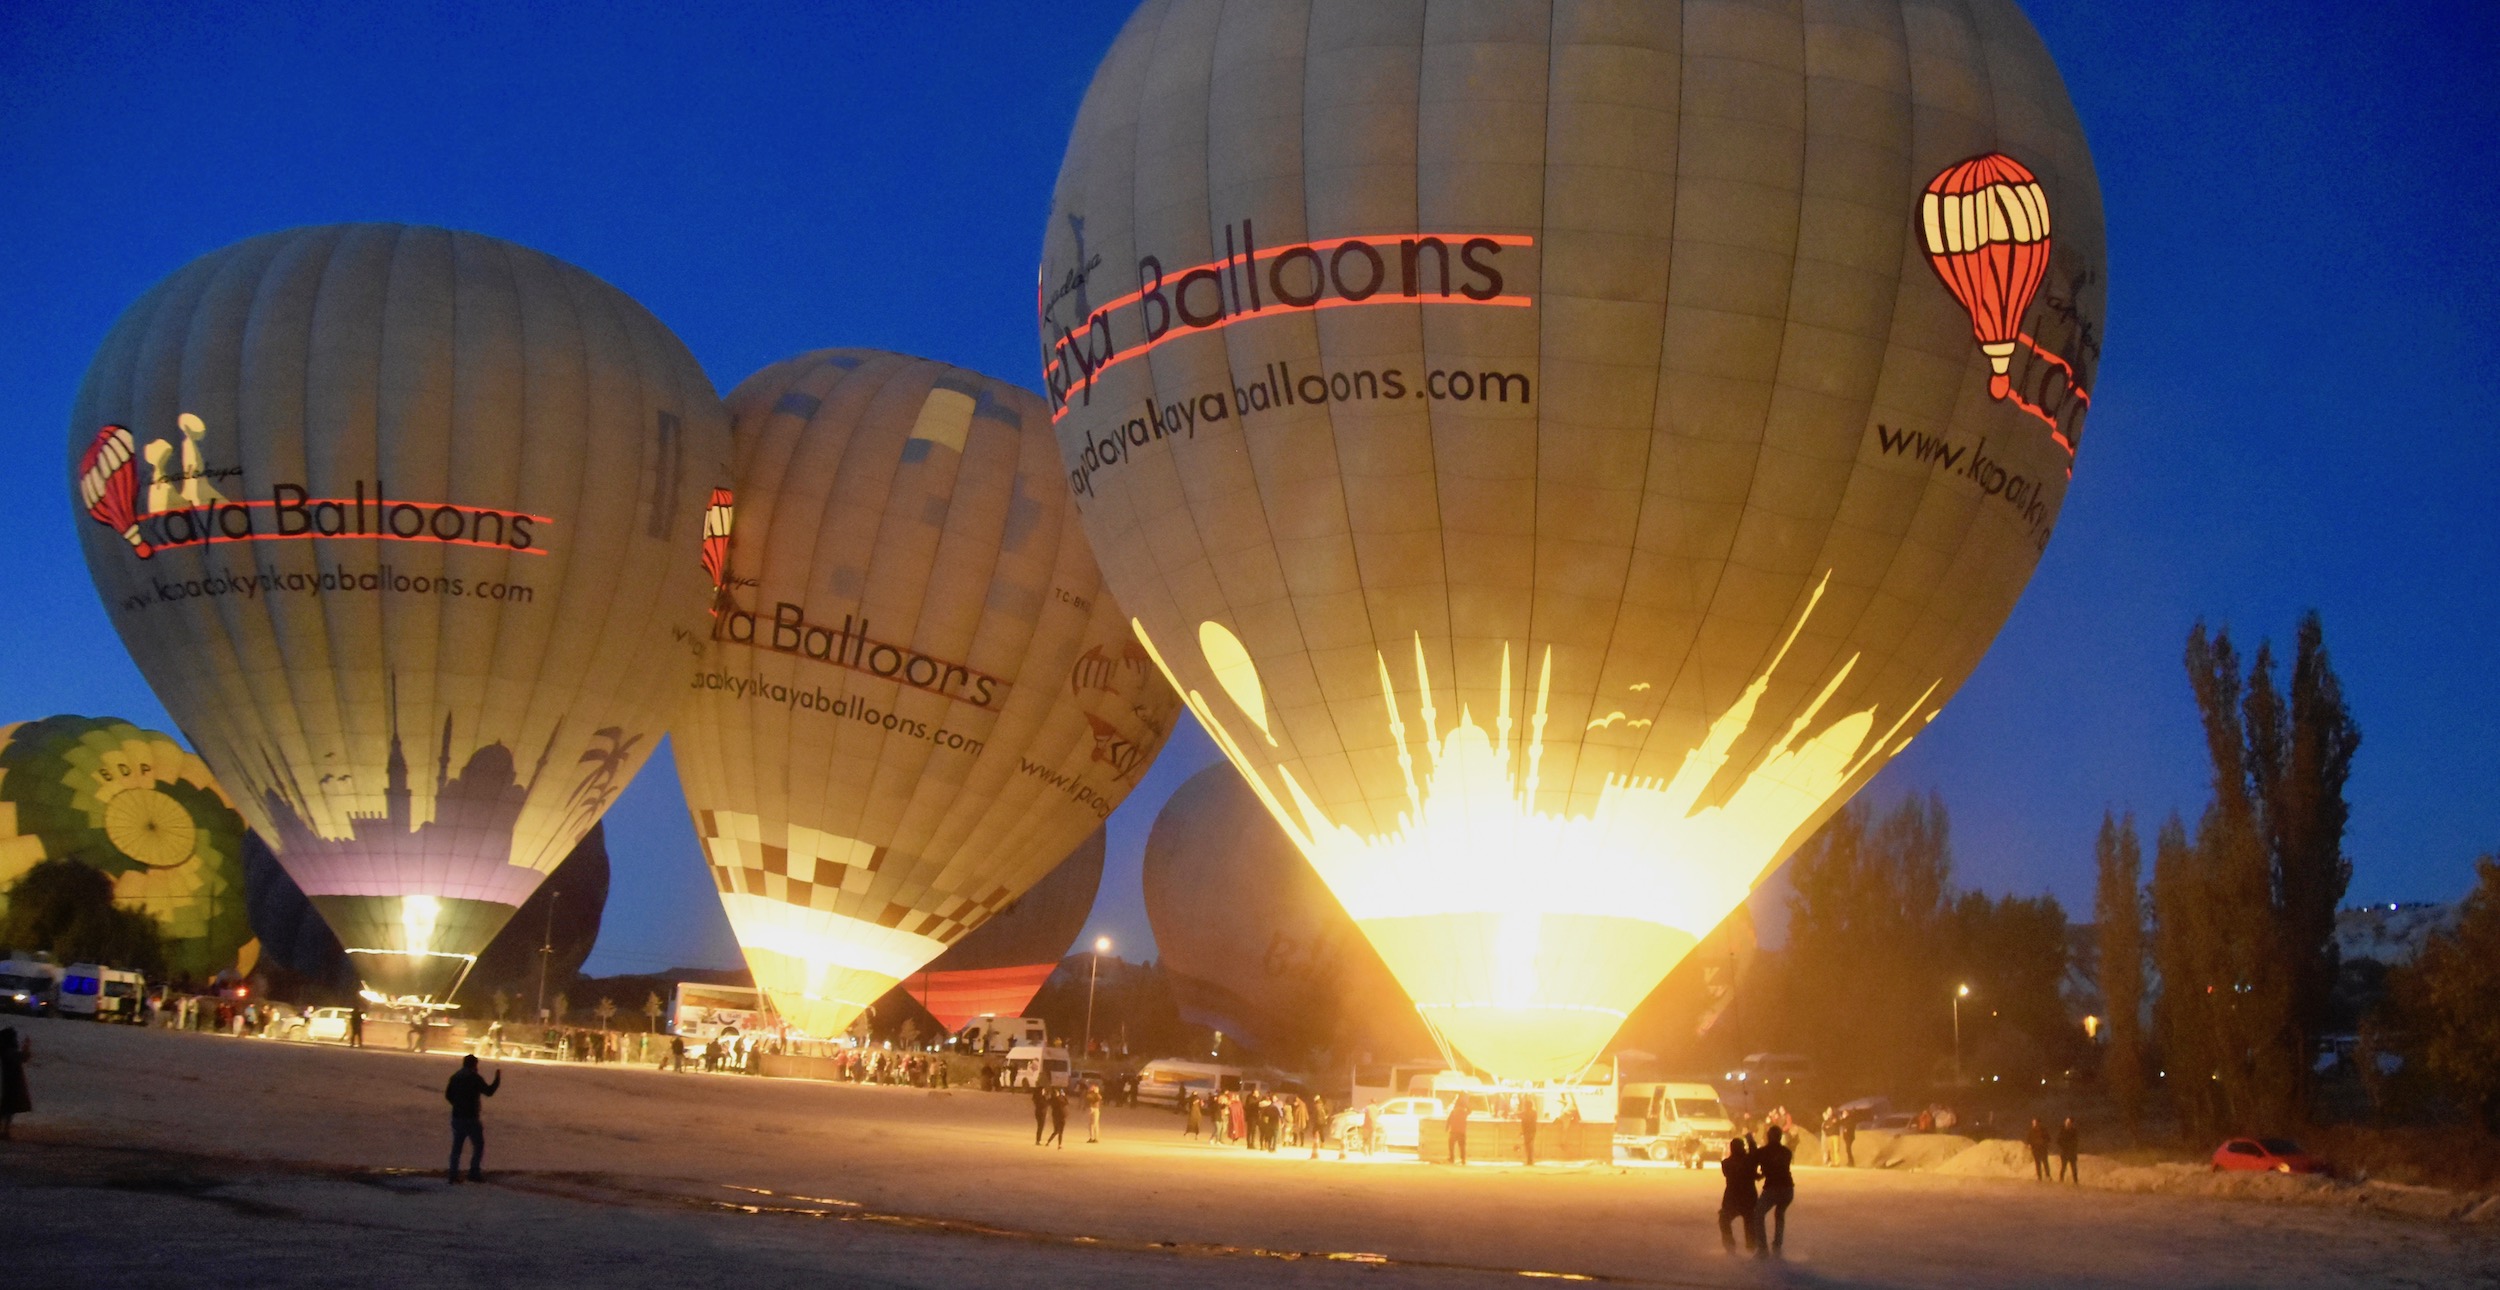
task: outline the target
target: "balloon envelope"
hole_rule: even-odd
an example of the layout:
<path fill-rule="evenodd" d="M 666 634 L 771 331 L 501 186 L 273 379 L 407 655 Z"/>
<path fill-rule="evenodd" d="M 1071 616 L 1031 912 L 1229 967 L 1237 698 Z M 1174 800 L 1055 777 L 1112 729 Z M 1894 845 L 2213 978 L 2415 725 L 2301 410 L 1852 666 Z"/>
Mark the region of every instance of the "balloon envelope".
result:
<path fill-rule="evenodd" d="M 69 479 L 88 564 L 114 625 L 168 710 L 333 928 L 366 984 L 386 996 L 444 996 L 499 928 L 593 824 L 658 741 L 682 690 L 663 683 L 673 652 L 700 640 L 709 590 L 699 556 L 706 496 L 726 475 L 726 417 L 700 368 L 665 327 L 616 289 L 559 260 L 479 234 L 394 225 L 334 225 L 267 234 L 201 257 L 150 290 L 115 323 L 89 370 L 72 416 Z"/>
<path fill-rule="evenodd" d="M 1065 957 L 1090 916 L 1100 887 L 1105 849 L 1104 831 L 1099 827 L 1044 878 L 905 982 L 906 989 L 950 1032 L 979 1015 L 1019 1016 Z"/>
<path fill-rule="evenodd" d="M 0 908 L 5 908 L 7 888 L 28 869 L 46 859 L 76 859 L 111 878 L 116 904 L 145 911 L 157 921 L 169 971 L 202 979 L 232 965 L 251 933 L 246 913 L 243 880 L 246 825 L 203 762 L 168 735 L 116 719 L 62 715 L 0 727 Z"/>
<path fill-rule="evenodd" d="M 677 765 L 726 910 L 756 979 L 785 1017 L 812 1035 L 838 1034 L 861 1009 L 996 915 L 1090 834 L 1134 785 L 1170 730 L 1179 704 L 1126 629 L 1060 488 L 1046 410 L 1032 393 L 942 364 L 869 351 L 824 350 L 766 368 L 732 391 L 737 489 L 707 654 L 689 672 L 694 698 L 677 733 Z"/>
<path fill-rule="evenodd" d="M 1561 5 L 1515 0 L 1251 6 L 1152 2 L 1140 7 L 1097 72 L 1074 129 L 1047 222 L 1037 297 L 1045 373 L 1068 481 L 1111 586 L 1165 672 L 1448 1042 L 1498 1075 L 1547 1079 L 1584 1068 L 1643 995 L 1800 839 L 1919 732 L 1975 665 L 2035 566 L 2063 502 L 2100 346 L 2103 244 L 2097 187 L 2084 139 L 2047 52 L 2010 0 L 1951 6 L 1853 0 L 1788 9 L 1717 4 Z"/>

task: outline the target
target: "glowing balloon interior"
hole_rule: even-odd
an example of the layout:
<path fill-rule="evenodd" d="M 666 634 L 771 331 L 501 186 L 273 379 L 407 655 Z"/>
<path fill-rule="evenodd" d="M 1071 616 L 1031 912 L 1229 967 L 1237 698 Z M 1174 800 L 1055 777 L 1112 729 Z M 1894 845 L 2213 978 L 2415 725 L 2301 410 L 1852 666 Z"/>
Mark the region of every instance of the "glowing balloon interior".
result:
<path fill-rule="evenodd" d="M 1920 731 L 1977 663 L 2040 558 L 2065 497 L 2101 338 L 2103 234 L 2092 161 L 2047 51 L 2009 0 L 1950 6 L 1847 0 L 1807 7 L 1321 2 L 1292 7 L 1145 3 L 1103 61 L 1075 124 L 1045 234 L 1037 296 L 1042 361 L 1069 489 L 1133 630 L 1454 1052 L 1505 1078 L 1564 1078 L 1596 1058 L 1632 1007 L 1802 839 Z"/>

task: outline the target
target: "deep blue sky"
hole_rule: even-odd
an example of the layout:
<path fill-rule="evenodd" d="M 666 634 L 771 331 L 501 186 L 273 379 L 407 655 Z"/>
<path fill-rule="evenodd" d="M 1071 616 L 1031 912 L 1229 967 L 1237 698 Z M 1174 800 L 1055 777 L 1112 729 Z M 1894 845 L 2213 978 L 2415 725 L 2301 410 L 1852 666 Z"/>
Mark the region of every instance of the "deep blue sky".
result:
<path fill-rule="evenodd" d="M 2353 784 L 2354 900 L 2453 899 L 2499 836 L 2500 444 L 2488 400 L 2500 198 L 2492 154 L 2500 145 L 2500 5 L 2030 2 L 2091 136 L 2107 200 L 2112 285 L 2102 381 L 2066 515 L 2031 590 L 1963 693 L 1871 792 L 1940 788 L 1953 810 L 1965 880 L 2089 906 L 2091 834 L 2104 805 L 2195 813 L 2206 774 L 2178 657 L 2197 617 L 2281 639 L 2316 605 L 2366 738 Z M 119 309 L 185 260 L 246 235 L 294 224 L 380 218 L 475 228 L 541 248 L 614 281 L 675 327 L 724 390 L 764 363 L 816 345 L 869 345 L 928 355 L 1032 384 L 1034 251 L 1065 134 L 1090 73 L 1128 8 L 1111 3 L 786 6 L 19 4 L 0 7 L 0 485 L 0 577 L 11 589 L 0 638 L 0 721 L 73 710 L 165 722 L 90 591 L 62 486 L 65 416 L 90 353 Z M 655 760 L 610 815 L 617 879 L 594 971 L 734 961 L 666 758 Z M 1187 729 L 1113 823 L 1113 854 L 1095 923 L 1133 953 L 1148 944 L 1135 860 L 1154 806 L 1213 751 Z"/>

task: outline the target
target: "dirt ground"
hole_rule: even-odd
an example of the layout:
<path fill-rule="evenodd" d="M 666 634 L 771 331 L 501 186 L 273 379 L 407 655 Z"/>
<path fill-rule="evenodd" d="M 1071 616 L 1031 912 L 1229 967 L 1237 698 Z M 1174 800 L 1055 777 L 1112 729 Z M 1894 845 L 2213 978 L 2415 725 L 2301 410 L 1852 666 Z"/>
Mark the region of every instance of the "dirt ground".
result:
<path fill-rule="evenodd" d="M 1011 1097 L 514 1062 L 487 1113 L 489 1185 L 449 1187 L 441 1177 L 448 1137 L 441 1089 L 455 1059 L 22 1019 L 35 1044 L 34 1113 L 0 1149 L 0 1204 L 17 1222 L 0 1246 L 0 1279 L 13 1286 L 717 1284 L 956 1286 L 1006 1277 L 1111 1286 L 1175 1284 L 1462 1285 L 1537 1274 L 1666 1286 L 2500 1286 L 2500 1230 L 2345 1210 L 2067 1189 L 2024 1181 L 1802 1168 L 1785 1260 L 1767 1264 L 1723 1255 L 1715 1229 L 1716 1176 L 1645 1165 L 1447 1168 L 1398 1159 L 1340 1162 L 1193 1144 L 1168 1112 L 1109 1110 L 1103 1144 L 1085 1144 L 1080 1115 L 1064 1149 L 1034 1148 L 1029 1103 Z"/>

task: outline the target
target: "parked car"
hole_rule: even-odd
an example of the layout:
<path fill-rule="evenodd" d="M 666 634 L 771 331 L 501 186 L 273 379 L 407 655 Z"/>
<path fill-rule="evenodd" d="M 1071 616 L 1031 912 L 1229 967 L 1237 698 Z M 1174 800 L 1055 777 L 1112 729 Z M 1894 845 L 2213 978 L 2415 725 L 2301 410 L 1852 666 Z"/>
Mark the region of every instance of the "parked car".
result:
<path fill-rule="evenodd" d="M 2216 1172 L 2273 1172 L 2289 1174 L 2328 1174 L 2332 1171 L 2326 1162 L 2304 1152 L 2297 1143 L 2285 1138 L 2268 1137 L 2264 1138 L 2235 1138 L 2225 1142 L 2213 1152 L 2211 1167 Z"/>
<path fill-rule="evenodd" d="M 320 1007 L 313 1010 L 305 1017 L 300 1037 L 306 1040 L 324 1042 L 346 1042 L 349 1030 L 351 1009 L 344 1007 Z"/>
<path fill-rule="evenodd" d="M 1376 1119 L 1380 1135 L 1380 1146 L 1411 1151 L 1419 1149 L 1420 1124 L 1426 1119 L 1444 1119 L 1448 1114 L 1448 1107 L 1436 1098 L 1415 1096 L 1396 1098 L 1379 1104 Z M 1359 1133 L 1362 1122 L 1362 1108 L 1356 1107 L 1339 1113 L 1330 1119 L 1329 1136 L 1344 1139 L 1347 1134 Z"/>

